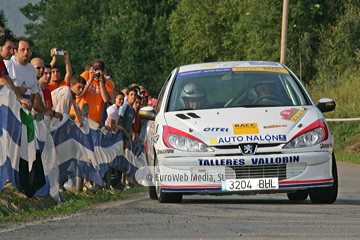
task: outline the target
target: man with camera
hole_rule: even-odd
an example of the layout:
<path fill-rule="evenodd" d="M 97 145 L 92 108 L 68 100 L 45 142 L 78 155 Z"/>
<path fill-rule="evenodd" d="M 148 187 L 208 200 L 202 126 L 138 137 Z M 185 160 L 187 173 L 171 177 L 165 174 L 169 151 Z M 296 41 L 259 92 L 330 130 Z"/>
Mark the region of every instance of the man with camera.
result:
<path fill-rule="evenodd" d="M 72 68 L 70 63 L 69 54 L 67 51 L 61 51 L 56 48 L 52 48 L 50 52 L 51 52 L 52 60 L 50 64 L 52 68 L 51 73 L 51 79 L 49 83 L 45 86 L 51 91 L 52 91 L 59 87 L 64 86 L 68 86 L 73 74 Z M 55 66 L 57 59 L 58 55 L 63 55 L 66 69 L 66 74 L 63 80 L 61 80 L 61 75 L 59 67 Z"/>
<path fill-rule="evenodd" d="M 98 60 L 93 63 L 92 68 L 88 71 L 83 72 L 81 75 L 87 82 L 84 90 L 78 97 L 77 102 L 81 107 L 83 103 L 87 103 L 89 111 L 88 114 L 88 118 L 100 124 L 101 125 L 103 110 L 104 112 L 104 102 L 111 102 L 111 96 L 112 92 L 115 87 L 114 83 L 110 80 L 104 77 L 105 68 L 105 64 L 102 60 Z M 72 108 L 72 113 L 74 111 Z"/>

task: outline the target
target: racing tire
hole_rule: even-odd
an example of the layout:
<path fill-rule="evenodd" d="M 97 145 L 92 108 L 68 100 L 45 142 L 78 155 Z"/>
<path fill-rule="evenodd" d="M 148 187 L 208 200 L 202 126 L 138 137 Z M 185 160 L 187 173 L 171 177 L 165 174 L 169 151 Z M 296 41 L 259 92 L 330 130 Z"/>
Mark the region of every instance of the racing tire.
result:
<path fill-rule="evenodd" d="M 336 162 L 335 157 L 336 156 L 332 155 L 332 173 L 334 180 L 333 186 L 327 187 L 315 188 L 309 189 L 309 195 L 312 202 L 312 203 L 317 204 L 331 204 L 335 202 L 337 198 L 338 190 L 338 178 Z"/>
<path fill-rule="evenodd" d="M 308 189 L 304 189 L 306 190 L 297 190 L 296 192 L 292 193 L 287 193 L 287 196 L 289 200 L 294 201 L 303 201 L 307 199 L 308 197 Z"/>
<path fill-rule="evenodd" d="M 180 203 L 182 200 L 182 193 L 171 193 L 163 192 L 161 187 L 160 184 L 162 184 L 158 181 L 155 181 L 155 188 L 156 196 L 157 198 L 160 203 Z M 156 174 L 160 174 L 160 169 L 159 164 L 156 158 L 155 159 L 155 172 Z M 149 190 L 150 192 L 150 189 Z"/>
<path fill-rule="evenodd" d="M 156 187 L 154 186 L 149 186 L 149 196 L 151 200 L 157 200 L 158 198 L 157 199 Z"/>

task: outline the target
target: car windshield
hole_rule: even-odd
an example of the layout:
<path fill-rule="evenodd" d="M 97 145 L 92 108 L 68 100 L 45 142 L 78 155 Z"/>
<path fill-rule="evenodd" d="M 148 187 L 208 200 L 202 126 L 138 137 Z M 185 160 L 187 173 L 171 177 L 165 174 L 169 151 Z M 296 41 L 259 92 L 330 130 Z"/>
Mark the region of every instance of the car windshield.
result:
<path fill-rule="evenodd" d="M 281 68 L 276 68 L 272 71 L 245 71 L 240 68 L 237 70 L 233 68 L 227 69 L 203 70 L 179 73 L 171 90 L 168 111 L 177 111 L 195 109 L 230 108 L 237 107 L 262 107 L 295 106 L 310 105 L 309 101 L 299 85 L 285 69 Z"/>

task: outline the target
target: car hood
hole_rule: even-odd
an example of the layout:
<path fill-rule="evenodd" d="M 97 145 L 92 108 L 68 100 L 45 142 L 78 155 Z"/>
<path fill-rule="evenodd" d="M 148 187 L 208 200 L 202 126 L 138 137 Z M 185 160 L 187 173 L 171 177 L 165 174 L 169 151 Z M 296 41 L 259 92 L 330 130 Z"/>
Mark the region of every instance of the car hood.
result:
<path fill-rule="evenodd" d="M 283 143 L 289 141 L 297 134 L 302 131 L 308 126 L 318 120 L 321 116 L 315 107 L 311 106 L 303 107 L 295 106 L 293 107 L 250 108 L 205 109 L 201 110 L 185 111 L 169 112 L 165 113 L 165 120 L 168 126 L 177 134 L 183 132 L 185 136 L 190 135 L 200 140 L 209 145 L 221 145 L 238 144 L 242 142 L 273 143 Z"/>

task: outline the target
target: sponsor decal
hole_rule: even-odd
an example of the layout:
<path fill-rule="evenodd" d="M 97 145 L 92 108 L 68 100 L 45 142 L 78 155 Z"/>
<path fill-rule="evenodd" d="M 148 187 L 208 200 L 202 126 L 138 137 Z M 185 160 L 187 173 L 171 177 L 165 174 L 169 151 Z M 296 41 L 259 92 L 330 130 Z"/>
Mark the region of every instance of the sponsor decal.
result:
<path fill-rule="evenodd" d="M 264 129 L 275 128 L 283 127 L 287 127 L 287 125 L 280 125 L 272 124 L 274 125 L 263 126 Z"/>
<path fill-rule="evenodd" d="M 294 122 L 296 122 L 305 112 L 305 110 L 293 108 L 290 109 L 286 110 L 285 110 L 280 113 L 281 116 L 283 120 L 288 120 Z"/>
<path fill-rule="evenodd" d="M 258 165 L 277 164 L 292 163 L 301 161 L 299 156 L 284 156 L 282 157 L 271 157 L 255 158 L 251 158 L 250 164 L 246 164 L 246 163 L 245 159 L 232 158 L 226 159 L 227 158 L 221 159 L 198 159 L 198 164 L 201 166 L 231 166 L 252 165 Z"/>
<path fill-rule="evenodd" d="M 247 142 L 252 141 L 257 141 L 257 142 L 261 141 L 265 141 L 269 142 L 274 141 L 286 141 L 286 135 L 272 135 L 269 134 L 265 135 L 258 135 L 238 136 L 233 136 L 217 138 L 210 138 L 210 145 L 218 144 L 231 143 Z"/>
<path fill-rule="evenodd" d="M 324 148 L 328 148 L 332 147 L 332 144 L 330 143 L 326 144 L 322 143 L 320 143 L 320 147 L 321 149 Z"/>
<path fill-rule="evenodd" d="M 157 154 L 167 154 L 174 153 L 174 150 L 172 149 L 166 149 L 164 150 L 157 150 Z"/>
<path fill-rule="evenodd" d="M 235 135 L 250 134 L 258 134 L 259 132 L 258 126 L 257 123 L 240 123 L 238 124 L 232 124 L 234 132 Z"/>
<path fill-rule="evenodd" d="M 200 67 L 210 68 L 215 67 L 218 65 L 214 64 L 206 64 Z"/>
<path fill-rule="evenodd" d="M 247 155 L 255 154 L 257 147 L 258 146 L 257 143 L 249 143 L 247 144 L 239 144 L 239 148 L 242 154 Z"/>
<path fill-rule="evenodd" d="M 279 66 L 277 63 L 271 62 L 254 61 L 249 61 L 249 64 L 252 65 L 268 65 L 275 66 Z"/>
<path fill-rule="evenodd" d="M 258 71 L 275 72 L 284 73 L 288 73 L 288 71 L 287 70 L 283 68 L 273 67 L 242 67 L 240 68 L 233 68 L 233 71 Z"/>
<path fill-rule="evenodd" d="M 204 128 L 203 131 L 208 132 L 228 132 L 229 128 L 220 128 L 216 127 L 212 128 L 213 127 L 206 127 L 208 128 Z"/>
<path fill-rule="evenodd" d="M 230 72 L 233 70 L 230 68 L 219 68 L 217 69 L 211 69 L 201 70 L 185 72 L 180 73 L 177 75 L 177 79 L 190 76 L 204 74 L 215 72 Z"/>
<path fill-rule="evenodd" d="M 245 165 L 245 159 L 198 159 L 198 162 L 200 166 L 234 166 Z"/>

